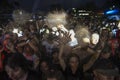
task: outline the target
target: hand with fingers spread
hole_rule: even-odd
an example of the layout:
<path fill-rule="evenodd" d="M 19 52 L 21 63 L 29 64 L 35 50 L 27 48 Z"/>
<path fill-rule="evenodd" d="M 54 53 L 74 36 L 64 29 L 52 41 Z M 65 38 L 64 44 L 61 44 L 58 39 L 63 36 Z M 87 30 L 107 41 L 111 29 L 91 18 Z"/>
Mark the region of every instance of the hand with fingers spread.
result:
<path fill-rule="evenodd" d="M 71 40 L 70 36 L 72 36 L 68 33 L 70 32 L 60 32 L 59 39 L 58 41 L 60 45 L 65 45 Z"/>

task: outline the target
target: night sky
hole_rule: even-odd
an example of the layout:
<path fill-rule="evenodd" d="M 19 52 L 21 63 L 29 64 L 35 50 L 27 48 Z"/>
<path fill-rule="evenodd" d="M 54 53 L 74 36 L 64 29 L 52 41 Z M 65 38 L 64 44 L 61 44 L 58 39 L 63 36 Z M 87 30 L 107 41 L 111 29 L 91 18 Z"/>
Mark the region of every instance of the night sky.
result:
<path fill-rule="evenodd" d="M 112 5 L 112 4 L 116 4 L 117 2 L 119 5 L 120 0 L 7 0 L 7 2 L 15 8 L 19 8 L 33 12 L 35 12 L 39 10 L 40 12 L 40 10 L 43 11 L 49 10 L 51 6 L 57 4 L 61 5 L 61 7 L 63 7 L 65 9 L 69 9 L 73 7 L 82 8 L 88 8 L 90 7 L 94 9 L 103 9 L 108 7 Z M 3 0 L 0 0 L 1 1 Z"/>
<path fill-rule="evenodd" d="M 120 0 L 0 0 L 0 19 L 2 19 L 2 23 L 6 23 L 5 24 L 8 22 L 8 18 L 11 19 L 12 19 L 12 15 L 10 14 L 12 14 L 14 10 L 18 9 L 22 9 L 26 11 L 34 14 L 35 13 L 42 11 L 48 12 L 49 11 L 58 4 L 64 9 L 66 10 L 70 9 L 69 10 L 74 7 L 75 8 L 84 9 L 91 10 L 95 11 L 94 10 L 98 12 L 99 11 L 104 11 L 108 9 L 114 4 L 116 4 L 120 9 Z"/>

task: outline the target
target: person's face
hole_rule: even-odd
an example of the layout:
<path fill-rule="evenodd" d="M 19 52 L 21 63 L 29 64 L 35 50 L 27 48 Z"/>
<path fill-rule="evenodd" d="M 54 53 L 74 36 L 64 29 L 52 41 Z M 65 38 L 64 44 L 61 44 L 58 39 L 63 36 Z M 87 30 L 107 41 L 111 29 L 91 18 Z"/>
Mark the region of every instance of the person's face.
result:
<path fill-rule="evenodd" d="M 78 67 L 79 62 L 77 58 L 75 57 L 71 57 L 69 63 L 71 67 Z"/>
<path fill-rule="evenodd" d="M 44 72 L 48 71 L 49 68 L 47 62 L 42 62 L 41 65 L 41 70 Z"/>
<path fill-rule="evenodd" d="M 34 53 L 30 46 L 28 44 L 25 48 L 24 52 L 31 55 L 32 54 Z"/>
<path fill-rule="evenodd" d="M 16 40 L 17 40 L 18 36 L 18 35 L 14 33 L 13 35 L 13 39 Z"/>
<path fill-rule="evenodd" d="M 93 34 L 92 37 L 92 44 L 96 45 L 99 41 L 99 35 L 97 34 Z"/>
<path fill-rule="evenodd" d="M 23 48 L 21 47 L 17 47 L 17 51 L 20 53 L 24 52 L 23 51 Z"/>
<path fill-rule="evenodd" d="M 30 25 L 30 31 L 33 32 L 34 32 L 35 29 L 33 25 Z"/>
<path fill-rule="evenodd" d="M 24 35 L 27 36 L 28 36 L 30 32 L 26 29 L 24 31 Z"/>
<path fill-rule="evenodd" d="M 105 55 L 104 53 L 102 57 L 106 59 L 108 59 L 110 57 L 110 53 L 106 53 Z"/>
<path fill-rule="evenodd" d="M 13 80 L 18 80 L 22 77 L 24 72 L 21 68 L 17 67 L 14 69 L 10 68 L 12 67 L 6 66 L 5 69 L 9 77 Z"/>
<path fill-rule="evenodd" d="M 58 53 L 56 51 L 53 55 L 53 59 L 58 59 Z"/>
<path fill-rule="evenodd" d="M 115 41 L 113 45 L 114 48 L 117 48 L 119 46 L 118 41 Z"/>

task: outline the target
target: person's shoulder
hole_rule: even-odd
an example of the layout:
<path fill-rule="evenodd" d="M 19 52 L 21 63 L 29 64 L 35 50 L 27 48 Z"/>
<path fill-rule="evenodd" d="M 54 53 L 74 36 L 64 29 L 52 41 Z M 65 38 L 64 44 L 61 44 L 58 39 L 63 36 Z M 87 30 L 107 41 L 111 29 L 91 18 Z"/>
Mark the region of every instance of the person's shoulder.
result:
<path fill-rule="evenodd" d="M 39 73 L 35 71 L 29 71 L 28 74 L 27 80 L 41 80 L 41 77 Z"/>

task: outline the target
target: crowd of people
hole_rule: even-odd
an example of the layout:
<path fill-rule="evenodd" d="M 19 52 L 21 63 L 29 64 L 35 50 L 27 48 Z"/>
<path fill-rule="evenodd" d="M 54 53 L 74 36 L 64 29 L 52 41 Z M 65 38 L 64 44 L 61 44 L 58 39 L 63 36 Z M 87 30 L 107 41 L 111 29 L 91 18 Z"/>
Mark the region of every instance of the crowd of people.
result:
<path fill-rule="evenodd" d="M 67 24 L 65 25 L 61 25 L 63 24 L 56 25 L 56 30 L 54 30 L 50 27 L 48 26 L 52 26 L 46 21 L 37 20 L 35 21 L 28 21 L 25 23 L 21 25 L 16 24 L 14 21 L 11 21 L 0 30 L 0 80 L 120 80 L 120 49 L 120 33 L 118 23 L 120 22 L 116 21 L 112 27 L 108 25 L 108 27 L 105 26 L 107 25 L 103 25 L 103 21 L 102 19 L 100 20 L 96 18 L 89 19 L 87 18 L 82 19 L 67 18 L 69 19 Z M 70 45 L 70 41 L 73 39 L 71 34 L 70 33 L 71 29 L 75 32 L 75 36 L 77 40 L 74 46 L 74 44 Z M 20 36 L 12 29 L 17 28 L 22 32 Z M 112 33 L 112 29 L 113 31 L 115 27 L 116 33 L 116 34 Z M 67 27 L 61 29 L 60 27 Z M 106 23 L 109 24 L 111 23 Z M 97 35 L 97 40 L 96 38 Z"/>

